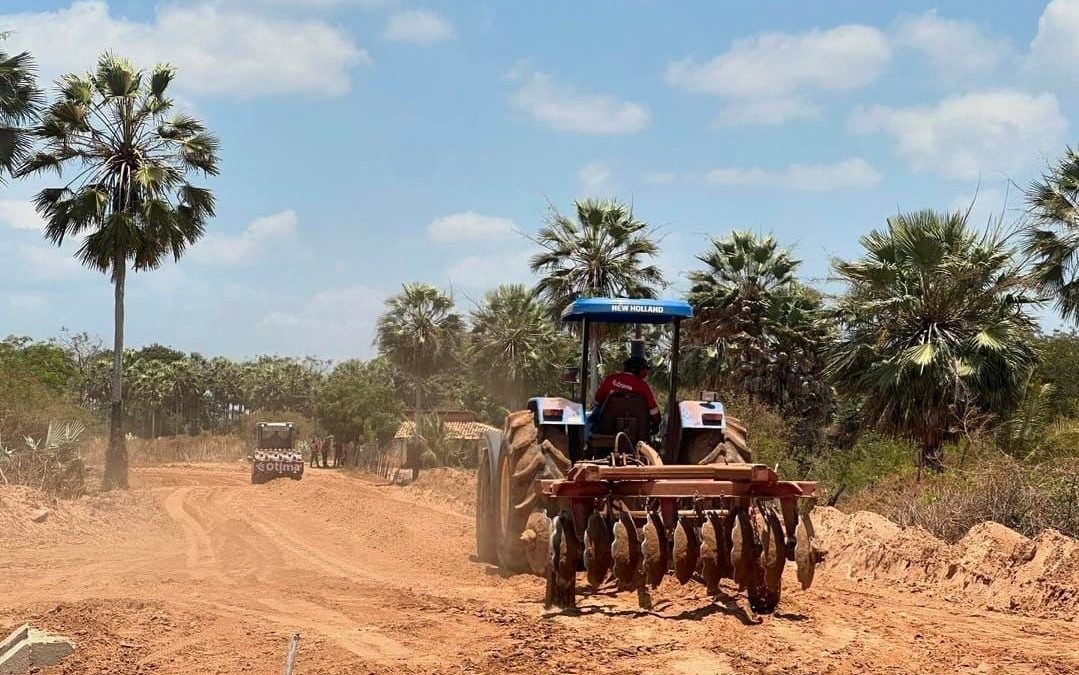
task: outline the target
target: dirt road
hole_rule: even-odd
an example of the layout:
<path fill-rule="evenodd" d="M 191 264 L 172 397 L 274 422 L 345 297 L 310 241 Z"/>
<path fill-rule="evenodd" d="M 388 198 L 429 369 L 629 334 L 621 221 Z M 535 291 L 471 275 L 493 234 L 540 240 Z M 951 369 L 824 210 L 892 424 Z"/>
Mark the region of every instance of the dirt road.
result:
<path fill-rule="evenodd" d="M 116 515 L 103 505 L 99 514 L 65 524 L 63 512 L 43 526 L 0 539 L 0 630 L 24 620 L 76 637 L 80 649 L 54 673 L 280 673 L 290 633 L 302 633 L 298 675 L 373 673 L 1079 673 L 1079 620 L 1038 619 L 925 597 L 891 585 L 848 582 L 830 578 L 802 593 L 791 578 L 779 613 L 759 619 L 747 615 L 744 602 L 709 603 L 698 585 L 679 588 L 672 580 L 659 589 L 654 611 L 640 612 L 634 595 L 584 597 L 580 616 L 550 615 L 541 610 L 542 582 L 534 577 L 502 578 L 490 567 L 472 561 L 472 518 L 454 509 L 357 476 L 314 469 L 302 480 L 251 486 L 243 466 L 205 465 L 134 470 L 134 493 Z"/>

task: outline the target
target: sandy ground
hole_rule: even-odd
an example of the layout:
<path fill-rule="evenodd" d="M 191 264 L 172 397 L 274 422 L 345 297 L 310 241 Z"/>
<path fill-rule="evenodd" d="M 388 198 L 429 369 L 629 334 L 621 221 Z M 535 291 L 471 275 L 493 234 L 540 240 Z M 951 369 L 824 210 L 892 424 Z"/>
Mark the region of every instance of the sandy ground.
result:
<path fill-rule="evenodd" d="M 699 585 L 680 587 L 670 578 L 655 594 L 657 607 L 648 613 L 637 609 L 636 596 L 602 592 L 581 599 L 581 615 L 548 614 L 541 609 L 542 581 L 533 577 L 501 578 L 492 567 L 472 561 L 473 521 L 466 508 L 359 476 L 313 469 L 303 479 L 251 486 L 244 465 L 196 465 L 133 470 L 134 489 L 126 496 L 55 508 L 47 523 L 26 525 L 32 495 L 0 491 L 0 630 L 24 621 L 76 638 L 77 654 L 46 673 L 281 673 L 289 635 L 302 634 L 297 675 L 388 673 L 1079 673 L 1079 621 L 1065 612 L 1036 615 L 1006 608 L 994 610 L 962 593 L 932 593 L 896 573 L 888 580 L 825 567 L 811 591 L 800 591 L 790 568 L 780 612 L 762 618 L 749 615 L 744 600 L 710 602 Z M 1056 593 L 1078 593 L 1066 576 Z"/>

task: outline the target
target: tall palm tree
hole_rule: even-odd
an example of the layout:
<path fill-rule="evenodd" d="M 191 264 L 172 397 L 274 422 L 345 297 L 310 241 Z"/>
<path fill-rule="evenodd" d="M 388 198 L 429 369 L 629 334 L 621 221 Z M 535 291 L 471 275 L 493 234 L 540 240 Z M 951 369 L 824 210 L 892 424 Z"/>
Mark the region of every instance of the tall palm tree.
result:
<path fill-rule="evenodd" d="M 471 314 L 472 330 L 467 352 L 472 367 L 489 389 L 495 393 L 510 410 L 519 409 L 530 393 L 544 393 L 538 389 L 549 386 L 561 372 L 561 367 L 573 349 L 552 319 L 550 308 L 530 289 L 521 284 L 502 285 L 487 293 Z"/>
<path fill-rule="evenodd" d="M 922 460 L 937 468 L 943 466 L 940 451 L 955 425 L 972 411 L 1003 417 L 1020 401 L 1036 358 L 1033 342 L 1035 324 L 1029 310 L 1039 302 L 1026 291 L 1028 281 L 1021 272 L 1006 238 L 993 229 L 982 234 L 967 227 L 966 214 L 923 211 L 889 218 L 886 228 L 861 237 L 865 257 L 852 261 L 835 261 L 834 268 L 849 290 L 837 305 L 840 333 L 828 366 L 838 385 L 848 393 L 864 398 L 863 418 L 879 427 L 913 437 L 922 447 Z"/>
<path fill-rule="evenodd" d="M 576 299 L 586 297 L 654 298 L 665 282 L 661 270 L 650 262 L 659 252 L 654 230 L 635 217 L 630 207 L 619 202 L 588 199 L 575 201 L 575 220 L 552 209 L 547 222 L 537 233 L 534 241 L 543 249 L 531 258 L 530 265 L 533 272 L 542 274 L 535 291 L 549 303 L 555 316 Z M 594 326 L 590 338 L 591 384 L 597 387 L 602 335 Z"/>
<path fill-rule="evenodd" d="M 454 311 L 454 302 L 451 296 L 428 284 L 411 283 L 403 285 L 402 292 L 386 300 L 387 311 L 377 320 L 375 345 L 386 358 L 413 381 L 415 388 L 414 436 L 419 436 L 423 403 L 423 391 L 430 378 L 454 364 L 459 355 L 464 328 L 461 316 Z"/>
<path fill-rule="evenodd" d="M 726 237 L 713 239 L 709 249 L 697 257 L 705 266 L 688 274 L 691 286 L 688 296 L 697 316 L 687 325 L 687 383 L 696 375 L 702 385 L 733 387 L 808 422 L 810 427 L 823 420 L 832 398 L 823 377 L 824 361 L 823 349 L 830 336 L 829 324 L 825 319 L 820 295 L 797 281 L 794 275 L 801 263 L 771 236 L 759 236 L 749 231 L 735 231 Z"/>
<path fill-rule="evenodd" d="M 576 220 L 552 210 L 547 223 L 536 235 L 535 241 L 543 250 L 532 257 L 530 264 L 532 271 L 543 274 L 536 288 L 556 313 L 579 297 L 614 297 L 653 298 L 664 282 L 661 270 L 649 261 L 659 253 L 653 230 L 645 223 L 636 218 L 629 207 L 618 202 L 589 199 L 575 202 Z"/>
<path fill-rule="evenodd" d="M 169 256 L 176 260 L 203 235 L 205 222 L 214 215 L 214 197 L 209 190 L 190 184 L 189 175 L 215 176 L 218 172 L 218 142 L 196 118 L 172 112 L 173 104 L 166 94 L 176 72 L 163 64 L 149 72 L 135 68 L 127 60 L 108 53 L 100 58 L 95 71 L 82 76 L 71 74 L 60 79 L 57 96 L 33 133 L 44 146 L 17 171 L 22 176 L 52 172 L 69 178 L 63 186 L 43 189 L 36 197 L 36 208 L 46 221 L 45 236 L 59 246 L 67 239 L 82 236 L 78 257 L 85 266 L 109 274 L 114 285 L 115 321 L 110 436 L 104 479 L 105 488 L 127 486 L 127 456 L 124 441 L 122 411 L 124 296 L 128 267 L 137 272 L 158 268 Z"/>
<path fill-rule="evenodd" d="M 27 126 L 37 117 L 44 102 L 44 96 L 36 84 L 34 59 L 27 53 L 9 54 L 0 49 L 0 185 L 4 179 L 4 174 L 12 174 L 32 150 L 32 136 Z M 0 32 L 0 40 L 7 36 Z"/>
<path fill-rule="evenodd" d="M 787 289 L 795 281 L 794 273 L 802 262 L 794 258 L 790 250 L 781 248 L 773 236 L 759 236 L 750 231 L 732 231 L 728 237 L 712 239 L 711 248 L 698 256 L 698 260 L 705 264 L 705 269 L 691 272 L 688 276 L 692 284 L 688 299 L 695 305 L 704 308 L 721 308 L 739 302 L 756 302 L 775 292 Z"/>
<path fill-rule="evenodd" d="M 1026 230 L 1025 251 L 1032 258 L 1034 277 L 1039 287 L 1054 298 L 1058 309 L 1065 318 L 1079 322 L 1079 152 L 1069 147 L 1063 158 L 1040 179 L 1033 182 L 1027 192 L 1026 197 L 1032 219 Z"/>

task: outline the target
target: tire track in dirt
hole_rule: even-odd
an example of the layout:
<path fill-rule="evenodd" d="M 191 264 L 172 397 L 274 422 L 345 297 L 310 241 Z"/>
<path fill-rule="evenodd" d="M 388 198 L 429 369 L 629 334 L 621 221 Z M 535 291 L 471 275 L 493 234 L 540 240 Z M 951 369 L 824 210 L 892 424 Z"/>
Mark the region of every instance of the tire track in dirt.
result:
<path fill-rule="evenodd" d="M 488 566 L 470 562 L 472 517 L 414 502 L 397 488 L 378 486 L 358 476 L 314 470 L 301 481 L 251 486 L 243 465 L 141 468 L 133 473 L 134 483 L 151 491 L 166 518 L 131 527 L 124 538 L 0 551 L 0 628 L 32 616 L 42 627 L 75 630 L 85 626 L 105 627 L 80 636 L 80 651 L 65 673 L 107 672 L 111 674 L 279 672 L 285 643 L 293 630 L 302 632 L 299 675 L 369 673 L 444 674 L 633 673 L 918 673 L 1079 673 L 1077 624 L 982 610 L 912 593 L 898 586 L 828 577 L 805 593 L 790 578 L 779 613 L 757 620 L 740 603 L 712 604 L 696 586 L 679 587 L 670 578 L 655 592 L 657 610 L 641 612 L 633 594 L 597 593 L 582 597 L 580 616 L 542 612 L 542 581 L 533 577 L 499 578 Z M 119 647 L 106 634 L 138 648 Z"/>

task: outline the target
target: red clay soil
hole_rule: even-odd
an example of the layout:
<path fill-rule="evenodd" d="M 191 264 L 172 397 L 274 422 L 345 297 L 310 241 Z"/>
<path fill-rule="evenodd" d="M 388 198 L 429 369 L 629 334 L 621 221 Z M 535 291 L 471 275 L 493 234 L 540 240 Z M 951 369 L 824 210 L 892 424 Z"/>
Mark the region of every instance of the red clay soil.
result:
<path fill-rule="evenodd" d="M 1032 542 L 993 523 L 977 527 L 957 545 L 946 545 L 915 529 L 903 530 L 876 515 L 818 510 L 818 532 L 829 557 L 812 589 L 803 593 L 789 568 L 780 610 L 772 616 L 753 617 L 742 598 L 711 603 L 698 583 L 680 587 L 670 577 L 654 594 L 655 610 L 639 611 L 635 594 L 614 594 L 607 588 L 581 599 L 580 615 L 544 613 L 542 580 L 528 576 L 501 578 L 493 568 L 472 561 L 473 518 L 456 506 L 461 485 L 455 476 L 430 474 L 429 483 L 404 488 L 382 485 L 373 478 L 330 471 L 309 471 L 301 482 L 282 480 L 253 487 L 243 465 L 191 465 L 135 469 L 131 492 L 56 505 L 45 524 L 27 523 L 39 499 L 27 491 L 0 487 L 0 630 L 24 621 L 76 638 L 78 651 L 62 665 L 42 672 L 123 675 L 150 673 L 281 673 L 289 635 L 302 634 L 296 675 L 382 673 L 615 673 L 1079 673 L 1079 621 L 1075 621 L 1076 542 L 1050 532 Z"/>

